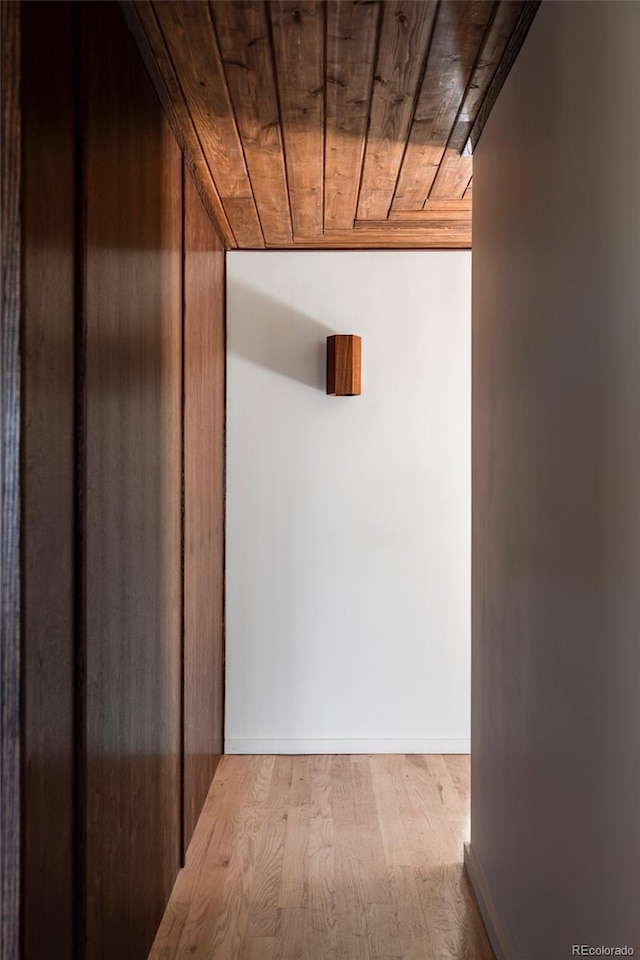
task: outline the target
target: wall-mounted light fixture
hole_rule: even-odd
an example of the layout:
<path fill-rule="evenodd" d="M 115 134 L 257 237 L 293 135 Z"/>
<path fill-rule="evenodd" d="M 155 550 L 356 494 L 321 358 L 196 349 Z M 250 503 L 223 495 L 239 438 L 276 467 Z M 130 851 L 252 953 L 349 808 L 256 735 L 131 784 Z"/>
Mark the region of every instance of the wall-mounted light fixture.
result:
<path fill-rule="evenodd" d="M 361 337 L 356 335 L 334 335 L 327 338 L 327 394 L 334 396 L 352 396 L 361 394 Z"/>

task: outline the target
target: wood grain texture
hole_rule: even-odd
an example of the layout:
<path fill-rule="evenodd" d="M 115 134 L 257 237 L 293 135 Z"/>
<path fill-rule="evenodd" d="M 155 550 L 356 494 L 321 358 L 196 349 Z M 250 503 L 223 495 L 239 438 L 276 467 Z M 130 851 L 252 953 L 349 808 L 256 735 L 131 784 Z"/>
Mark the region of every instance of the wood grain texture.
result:
<path fill-rule="evenodd" d="M 269 243 L 284 243 L 292 241 L 292 227 L 276 86 L 269 24 L 264 0 L 235 0 L 235 2 L 211 3 L 210 7 L 219 42 L 226 78 L 265 241 Z"/>
<path fill-rule="evenodd" d="M 326 229 L 346 229 L 351 228 L 356 217 L 359 190 L 369 118 L 373 80 L 382 10 L 382 4 L 358 4 L 344 0 L 328 0 L 327 11 L 326 118 L 324 223 Z"/>
<path fill-rule="evenodd" d="M 70 3 L 31 2 L 22 8 L 23 120 L 22 240 L 23 244 L 23 445 L 22 510 L 24 698 L 24 819 L 23 948 L 25 960 L 48 960 L 52 942 L 63 956 L 72 956 L 74 933 L 74 686 L 75 371 L 76 117 L 76 7 Z"/>
<path fill-rule="evenodd" d="M 431 0 L 420 3 L 408 3 L 401 0 L 392 0 L 384 4 L 373 95 L 358 208 L 358 218 L 363 219 L 385 220 L 388 216 L 414 112 L 416 97 L 426 63 L 437 4 Z"/>
<path fill-rule="evenodd" d="M 291 200 L 293 230 L 295 239 L 322 236 L 323 227 L 324 133 L 324 92 L 325 80 L 324 65 L 325 45 L 324 6 L 319 0 L 273 0 L 269 6 L 286 157 L 287 176 Z"/>
<path fill-rule="evenodd" d="M 354 335 L 332 335 L 327 338 L 327 394 L 334 396 L 348 396 L 361 395 L 361 337 Z"/>
<path fill-rule="evenodd" d="M 484 127 L 502 87 L 516 59 L 533 21 L 540 5 L 541 0 L 525 0 L 519 18 L 507 44 L 500 62 L 487 92 L 479 109 L 466 145 L 467 149 L 474 149 L 478 143 Z"/>
<path fill-rule="evenodd" d="M 517 24 L 527 0 L 495 3 L 491 21 L 487 29 L 461 106 L 451 131 L 445 152 L 440 164 L 430 192 L 430 197 L 437 198 L 463 197 L 472 174 L 472 158 L 469 153 L 462 155 L 471 130 L 495 74 L 503 57 L 510 38 Z"/>
<path fill-rule="evenodd" d="M 148 960 L 176 960 L 180 958 L 238 957 L 242 960 L 325 960 L 394 958 L 398 960 L 494 960 L 462 863 L 462 851 L 468 828 L 468 758 L 398 756 L 224 757 L 197 827 L 185 869 L 181 873 Z"/>
<path fill-rule="evenodd" d="M 185 99 L 185 95 L 180 85 L 164 38 L 150 0 L 120 0 L 121 9 L 151 78 L 175 137 L 180 146 L 199 193 L 213 224 L 228 248 L 236 248 L 237 242 L 226 214 Z"/>
<path fill-rule="evenodd" d="M 20 582 L 20 330 L 21 292 L 20 288 L 21 250 L 20 200 L 21 180 L 20 43 L 21 4 L 4 1 L 0 4 L 2 112 L 0 228 L 2 263 L 2 327 L 0 343 L 0 395 L 2 427 L 2 496 L 0 548 L 2 616 L 0 641 L 1 746 L 0 763 L 0 879 L 1 935 L 0 952 L 1 960 L 15 960 L 19 953 L 20 924 L 21 840 L 20 804 L 20 679 L 21 665 Z"/>
<path fill-rule="evenodd" d="M 84 5 L 86 58 L 86 125 L 84 138 L 86 197 L 85 252 L 86 374 L 86 959 L 120 957 L 135 960 L 146 956 L 179 868 L 180 843 L 181 519 L 182 166 L 180 152 L 117 4 Z"/>
<path fill-rule="evenodd" d="M 186 0 L 172 0 L 172 2 L 154 2 L 153 8 L 164 37 L 173 66 L 224 208 L 238 244 L 243 246 L 260 247 L 264 241 L 246 166 L 243 150 L 230 98 L 216 34 L 208 4 Z M 228 199 L 243 200 L 242 216 L 237 217 L 227 203 Z M 206 72 L 202 69 L 206 62 Z"/>
<path fill-rule="evenodd" d="M 472 210 L 472 201 L 462 198 L 455 200 L 444 200 L 436 199 L 427 201 L 424 207 L 418 210 L 391 212 L 389 218 L 389 226 L 411 223 L 415 226 L 416 222 L 431 223 L 437 225 L 439 221 L 457 222 L 460 226 L 469 227 Z M 362 227 L 371 222 L 357 220 L 355 224 Z"/>
<path fill-rule="evenodd" d="M 322 238 L 301 241 L 295 248 L 323 249 L 469 249 L 471 245 L 471 229 L 469 224 L 449 223 L 438 225 L 429 224 L 429 230 L 425 231 L 419 224 L 393 223 L 372 224 L 356 221 L 354 230 L 344 231 L 325 232 Z"/>
<path fill-rule="evenodd" d="M 419 214 L 433 202 L 472 199 L 466 191 L 472 172 L 471 148 L 531 23 L 538 0 L 205 0 L 135 0 L 133 9 L 123 0 L 137 38 L 165 103 L 165 108 L 202 187 L 213 192 L 209 207 L 217 210 L 236 236 L 224 239 L 245 249 L 358 248 L 411 248 L 411 238 L 392 229 L 391 220 L 416 219 L 416 248 L 460 248 L 471 244 L 471 216 L 469 210 L 464 238 Z M 336 235 L 358 230 L 364 220 L 375 224 L 365 243 L 360 232 L 350 243 Z"/>
<path fill-rule="evenodd" d="M 184 844 L 188 847 L 223 749 L 224 627 L 224 473 L 225 449 L 225 274 L 224 251 L 211 226 L 191 178 L 186 175 L 184 199 L 184 700 Z"/>
<path fill-rule="evenodd" d="M 427 199 L 441 162 L 473 69 L 486 29 L 494 10 L 494 3 L 487 0 L 476 0 L 463 4 L 450 0 L 443 0 L 438 9 L 426 70 L 421 88 L 393 201 L 393 209 L 397 211 L 420 209 Z M 446 69 L 454 57 L 454 68 Z"/>

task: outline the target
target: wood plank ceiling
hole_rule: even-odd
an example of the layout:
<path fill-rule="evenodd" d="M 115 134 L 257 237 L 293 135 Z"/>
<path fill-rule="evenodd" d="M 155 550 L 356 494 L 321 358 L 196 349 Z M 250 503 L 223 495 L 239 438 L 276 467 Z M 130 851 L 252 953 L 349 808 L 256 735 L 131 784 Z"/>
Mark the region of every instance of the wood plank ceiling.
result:
<path fill-rule="evenodd" d="M 463 248 L 471 246 L 472 150 L 537 10 L 539 0 L 246 0 L 133 0 L 122 5 L 203 197 L 229 248 Z"/>

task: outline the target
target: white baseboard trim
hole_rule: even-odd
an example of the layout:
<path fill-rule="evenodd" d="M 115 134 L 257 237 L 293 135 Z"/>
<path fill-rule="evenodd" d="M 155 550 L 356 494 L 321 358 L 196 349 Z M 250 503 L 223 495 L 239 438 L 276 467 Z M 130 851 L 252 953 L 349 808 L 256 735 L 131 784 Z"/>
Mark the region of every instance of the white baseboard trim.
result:
<path fill-rule="evenodd" d="M 514 960 L 514 955 L 495 908 L 488 886 L 485 875 L 470 843 L 464 843 L 464 864 L 467 875 L 475 895 L 486 930 L 497 960 Z"/>
<path fill-rule="evenodd" d="M 256 739 L 230 738 L 225 741 L 225 754 L 269 754 L 284 755 L 313 754 L 466 754 L 470 752 L 470 741 L 466 739 L 439 739 L 435 738 L 419 739 Z"/>

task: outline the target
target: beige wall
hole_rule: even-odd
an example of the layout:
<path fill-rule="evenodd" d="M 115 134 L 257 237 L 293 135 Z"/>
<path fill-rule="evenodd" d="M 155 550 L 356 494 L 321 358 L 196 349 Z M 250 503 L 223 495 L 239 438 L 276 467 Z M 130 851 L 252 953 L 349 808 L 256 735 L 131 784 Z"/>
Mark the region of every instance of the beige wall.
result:
<path fill-rule="evenodd" d="M 506 955 L 529 960 L 558 960 L 572 956 L 572 944 L 632 945 L 640 955 L 640 157 L 640 3 L 544 3 L 489 121 L 474 160 L 473 349 L 473 495 L 472 866 L 481 871 L 475 881 L 502 932 Z"/>

